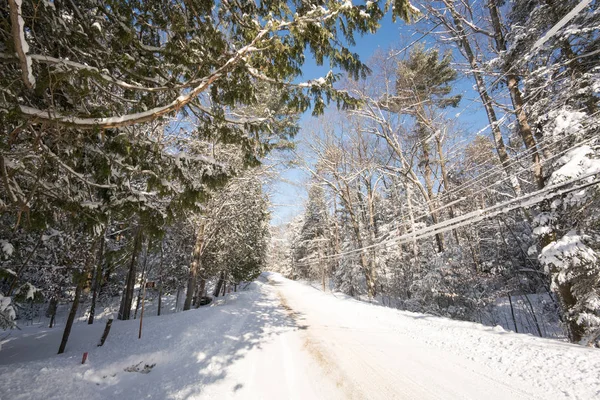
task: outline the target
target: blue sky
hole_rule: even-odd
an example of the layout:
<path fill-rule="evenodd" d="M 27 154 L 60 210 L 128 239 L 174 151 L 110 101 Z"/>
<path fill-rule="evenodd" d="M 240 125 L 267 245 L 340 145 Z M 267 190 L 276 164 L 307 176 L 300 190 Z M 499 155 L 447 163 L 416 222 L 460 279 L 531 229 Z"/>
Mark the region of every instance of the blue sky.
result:
<path fill-rule="evenodd" d="M 271 200 L 273 204 L 271 224 L 276 225 L 287 222 L 297 215 L 302 212 L 306 194 L 303 185 L 307 177 L 300 169 L 288 169 L 281 174 L 282 179 L 274 185 Z M 414 28 L 408 26 L 400 20 L 393 22 L 389 12 L 382 21 L 381 27 L 375 34 L 356 37 L 356 45 L 350 48 L 359 55 L 361 60 L 366 63 L 378 49 L 386 50 L 393 46 L 400 49 L 422 36 L 421 32 L 416 34 Z M 463 78 L 456 84 L 457 92 L 463 92 L 463 99 L 456 112 L 452 111 L 448 115 L 459 114 L 457 118 L 464 129 L 474 133 L 486 125 L 487 121 L 485 114 L 480 106 L 478 94 L 473 87 L 473 79 Z M 329 66 L 326 61 L 324 66 L 317 66 L 309 52 L 303 68 L 303 81 L 325 76 L 329 70 Z M 301 129 L 296 139 L 302 140 L 302 126 L 308 123 L 313 117 L 307 112 L 302 118 L 300 123 Z M 458 53 L 455 57 L 457 62 L 465 63 Z M 422 39 L 432 44 L 434 39 Z"/>

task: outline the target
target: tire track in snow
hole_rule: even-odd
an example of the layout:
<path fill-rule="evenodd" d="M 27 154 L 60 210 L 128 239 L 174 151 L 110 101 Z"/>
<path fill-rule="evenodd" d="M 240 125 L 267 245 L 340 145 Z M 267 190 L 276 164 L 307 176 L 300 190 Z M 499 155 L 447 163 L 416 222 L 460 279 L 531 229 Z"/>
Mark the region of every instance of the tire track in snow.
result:
<path fill-rule="evenodd" d="M 318 366 L 343 394 L 345 399 L 357 400 L 366 398 L 360 389 L 351 383 L 351 381 L 323 351 L 316 340 L 312 337 L 311 333 L 310 326 L 302 323 L 302 319 L 301 314 L 291 308 L 283 294 L 275 286 L 277 285 L 267 277 L 269 286 L 273 287 L 282 307 L 302 332 L 303 349 L 316 361 Z"/>

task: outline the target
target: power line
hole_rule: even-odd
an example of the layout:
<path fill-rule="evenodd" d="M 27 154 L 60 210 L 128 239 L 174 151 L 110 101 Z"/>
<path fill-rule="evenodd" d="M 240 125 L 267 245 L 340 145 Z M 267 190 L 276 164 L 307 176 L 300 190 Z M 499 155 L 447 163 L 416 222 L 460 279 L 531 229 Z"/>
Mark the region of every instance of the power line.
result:
<path fill-rule="evenodd" d="M 599 172 L 593 172 L 565 182 L 545 187 L 545 188 L 502 203 L 491 206 L 484 209 L 476 210 L 464 215 L 453 218 L 400 236 L 396 238 L 391 239 L 359 248 L 331 255 L 322 256 L 321 259 L 334 260 L 346 255 L 363 252 L 363 251 L 391 244 L 401 244 L 425 238 L 454 229 L 513 211 L 520 208 L 527 208 L 547 200 L 600 183 Z M 564 187 L 592 177 L 597 179 L 569 188 Z M 313 263 L 301 263 L 296 266 L 308 266 Z"/>

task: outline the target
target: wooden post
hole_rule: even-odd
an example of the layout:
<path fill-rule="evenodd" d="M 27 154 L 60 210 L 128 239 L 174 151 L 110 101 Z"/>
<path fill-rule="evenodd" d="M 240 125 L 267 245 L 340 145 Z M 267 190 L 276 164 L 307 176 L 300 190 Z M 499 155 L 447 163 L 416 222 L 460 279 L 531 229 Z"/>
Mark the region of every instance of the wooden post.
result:
<path fill-rule="evenodd" d="M 145 284 L 143 288 L 142 303 L 142 309 L 140 317 L 140 322 L 138 339 L 141 339 L 142 333 L 143 316 L 144 312 L 144 305 L 146 288 Z"/>
<path fill-rule="evenodd" d="M 143 287 L 142 304 L 142 308 L 140 318 L 140 322 L 138 339 L 141 339 L 142 333 L 142 326 L 143 322 L 144 308 L 145 298 L 146 288 L 154 288 L 155 284 L 155 282 L 146 282 L 144 286 Z"/>
<path fill-rule="evenodd" d="M 320 245 L 319 243 L 318 258 L 319 256 L 319 265 L 321 270 L 322 286 L 322 290 L 325 294 L 325 268 L 322 261 Z"/>
<path fill-rule="evenodd" d="M 84 364 L 87 359 L 88 353 L 89 352 L 84 352 L 83 355 L 81 364 Z"/>

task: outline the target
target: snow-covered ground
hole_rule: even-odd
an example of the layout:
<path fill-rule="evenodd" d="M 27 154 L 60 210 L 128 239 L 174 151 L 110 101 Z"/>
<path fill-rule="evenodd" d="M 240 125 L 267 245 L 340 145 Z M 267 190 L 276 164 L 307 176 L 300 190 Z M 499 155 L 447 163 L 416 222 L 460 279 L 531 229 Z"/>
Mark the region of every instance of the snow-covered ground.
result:
<path fill-rule="evenodd" d="M 65 355 L 55 356 L 62 332 L 58 329 L 29 327 L 9 337 L 0 351 L 0 399 L 63 399 L 80 398 L 103 399 L 231 399 L 482 399 L 590 399 L 600 397 L 600 351 L 557 341 L 512 333 L 476 324 L 405 312 L 363 303 L 338 294 L 323 293 L 308 285 L 288 280 L 277 274 L 265 273 L 244 292 L 229 294 L 226 299 L 196 310 L 145 319 L 143 339 L 137 340 L 138 321 L 116 321 L 104 347 L 96 347 L 104 324 L 76 325 Z M 81 354 L 89 351 L 88 361 L 81 366 Z"/>

